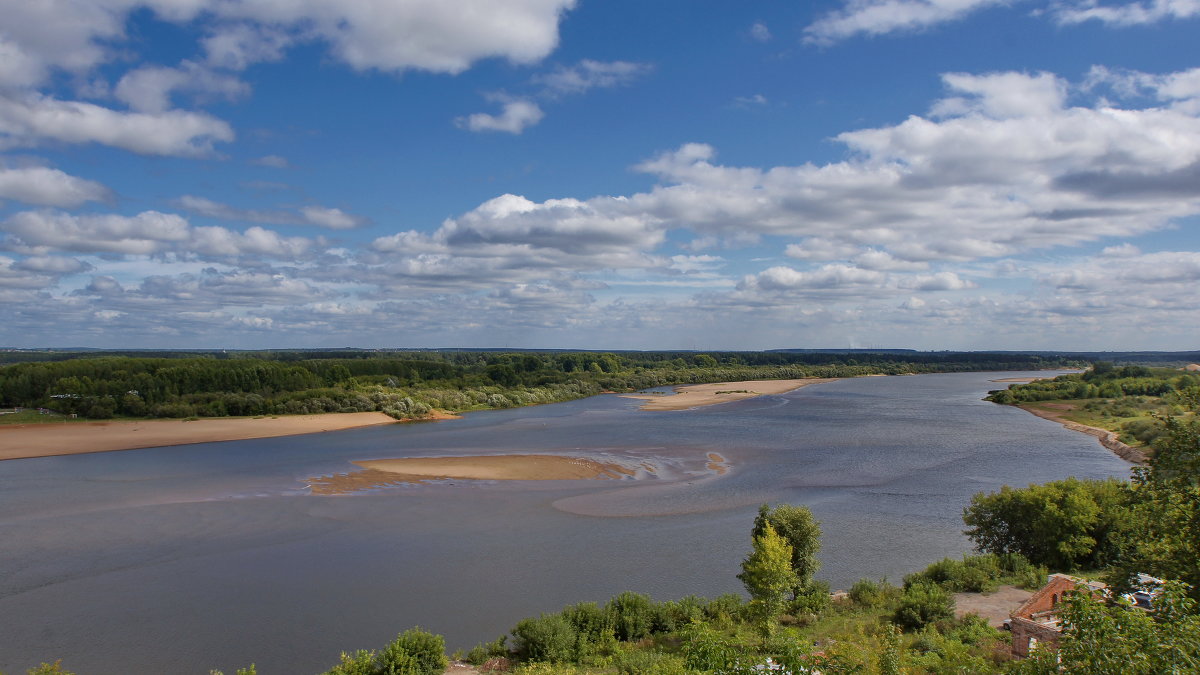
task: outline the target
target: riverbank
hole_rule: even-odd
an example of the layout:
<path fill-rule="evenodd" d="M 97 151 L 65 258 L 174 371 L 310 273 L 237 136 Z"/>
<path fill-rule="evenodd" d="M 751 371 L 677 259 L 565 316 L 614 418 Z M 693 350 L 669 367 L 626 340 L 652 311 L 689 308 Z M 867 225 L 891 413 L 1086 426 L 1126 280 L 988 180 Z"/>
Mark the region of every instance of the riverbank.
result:
<path fill-rule="evenodd" d="M 81 454 L 200 443 L 256 439 L 333 431 L 376 425 L 397 423 L 395 419 L 379 412 L 362 412 L 247 418 L 205 418 L 190 420 L 89 421 L 54 424 L 0 425 L 0 460 Z"/>
<path fill-rule="evenodd" d="M 1108 449 L 1121 458 L 1134 464 L 1145 464 L 1148 459 L 1147 455 L 1141 450 L 1128 445 L 1120 441 L 1117 433 L 1107 429 L 1086 425 L 1066 419 L 1065 415 L 1069 413 L 1072 408 L 1049 408 L 1050 404 L 1043 404 L 1039 407 L 1035 404 L 1021 404 L 1016 406 L 1040 418 L 1057 422 L 1068 429 L 1095 437 L 1103 447 Z"/>
<path fill-rule="evenodd" d="M 835 381 L 841 378 L 806 378 L 785 380 L 759 380 L 698 384 L 675 386 L 673 394 L 623 394 L 622 397 L 644 400 L 641 410 L 656 411 L 681 410 L 718 404 L 766 395 L 786 393 L 807 386 Z"/>

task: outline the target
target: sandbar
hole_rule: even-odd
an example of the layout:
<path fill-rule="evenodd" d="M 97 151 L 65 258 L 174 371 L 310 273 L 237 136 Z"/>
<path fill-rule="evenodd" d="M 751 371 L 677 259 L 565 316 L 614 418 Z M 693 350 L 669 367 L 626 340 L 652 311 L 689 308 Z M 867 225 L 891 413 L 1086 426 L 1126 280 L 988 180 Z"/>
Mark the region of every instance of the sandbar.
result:
<path fill-rule="evenodd" d="M 367 460 L 351 462 L 363 470 L 328 476 L 311 478 L 306 481 L 314 494 L 343 494 L 392 485 L 421 483 L 426 481 L 454 479 L 465 480 L 577 480 L 622 478 L 635 475 L 634 471 L 618 464 L 600 462 L 586 458 L 551 455 L 491 455 L 484 456 L 421 457 Z"/>
<path fill-rule="evenodd" d="M 42 424 L 0 425 L 0 460 L 80 454 L 222 441 L 243 440 L 304 434 L 396 423 L 395 419 L 379 412 L 336 413 L 253 418 L 205 418 L 190 420 L 91 421 Z"/>
<path fill-rule="evenodd" d="M 651 411 L 681 410 L 723 403 L 766 395 L 786 393 L 809 385 L 831 382 L 839 378 L 806 378 L 785 380 L 762 380 L 685 385 L 674 387 L 674 394 L 624 394 L 623 397 L 645 400 L 639 409 Z"/>

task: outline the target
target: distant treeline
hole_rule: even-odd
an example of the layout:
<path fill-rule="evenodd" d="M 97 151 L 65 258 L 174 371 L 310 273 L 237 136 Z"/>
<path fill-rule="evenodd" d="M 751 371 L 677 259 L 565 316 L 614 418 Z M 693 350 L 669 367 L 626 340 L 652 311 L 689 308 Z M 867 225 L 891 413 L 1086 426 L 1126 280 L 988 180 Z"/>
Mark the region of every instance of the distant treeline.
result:
<path fill-rule="evenodd" d="M 43 408 L 99 419 L 114 417 L 177 417 L 382 411 L 398 418 L 420 417 L 435 408 L 454 411 L 510 407 L 575 399 L 606 391 L 628 391 L 663 385 L 746 380 L 994 370 L 1025 370 L 1080 366 L 1079 362 L 1062 358 L 1010 353 L 953 353 L 621 352 L 492 352 L 468 351 L 384 352 L 338 350 L 211 353 L 181 352 L 149 352 L 109 355 L 79 352 L 68 358 L 0 365 L 0 405 Z"/>
<path fill-rule="evenodd" d="M 1169 368 L 1150 368 L 1142 366 L 1131 366 L 1117 367 L 1108 362 L 1098 360 L 1088 372 L 1060 376 L 1053 379 L 1013 385 L 1007 389 L 990 392 L 987 399 L 997 403 L 1012 404 L 1052 400 L 1064 400 L 1106 398 L 1120 398 L 1126 396 L 1163 396 L 1193 388 L 1200 387 L 1200 373 L 1181 371 Z"/>

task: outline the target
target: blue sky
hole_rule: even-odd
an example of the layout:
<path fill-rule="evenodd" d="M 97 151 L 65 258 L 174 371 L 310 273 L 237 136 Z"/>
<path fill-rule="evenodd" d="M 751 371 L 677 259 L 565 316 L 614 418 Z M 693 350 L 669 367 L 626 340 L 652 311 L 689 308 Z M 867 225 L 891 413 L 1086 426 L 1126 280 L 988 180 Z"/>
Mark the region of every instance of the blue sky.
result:
<path fill-rule="evenodd" d="M 1195 349 L 1200 319 L 1200 58 L 1200 0 L 832 0 L 809 2 L 507 0 L 0 0 L 0 347 L 501 347 L 635 349 L 759 349 L 781 347 L 905 347 L 923 349 Z"/>

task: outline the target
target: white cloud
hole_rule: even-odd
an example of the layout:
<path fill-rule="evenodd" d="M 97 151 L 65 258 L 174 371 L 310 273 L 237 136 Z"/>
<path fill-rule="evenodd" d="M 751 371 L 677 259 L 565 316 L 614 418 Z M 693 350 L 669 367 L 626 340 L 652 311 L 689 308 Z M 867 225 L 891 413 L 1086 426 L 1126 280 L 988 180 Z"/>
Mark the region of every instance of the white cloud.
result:
<path fill-rule="evenodd" d="M 825 15 L 805 29 L 805 40 L 810 43 L 827 44 L 859 34 L 878 35 L 900 31 L 913 31 L 959 19 L 974 11 L 992 6 L 1008 4 L 1009 0 L 847 0 L 845 8 Z"/>
<path fill-rule="evenodd" d="M 537 104 L 531 101 L 518 99 L 505 102 L 501 114 L 497 116 L 486 113 L 476 113 L 463 118 L 459 118 L 456 122 L 459 126 L 474 132 L 493 131 L 520 134 L 527 128 L 537 124 L 545 115 Z"/>
<path fill-rule="evenodd" d="M 58 100 L 50 97 L 30 96 L 11 98 L 0 96 L 0 148 L 36 145 L 45 139 L 68 143 L 99 143 L 147 155 L 205 156 L 213 154 L 213 143 L 233 141 L 234 133 L 228 124 L 207 114 L 174 110 L 158 113 L 132 113 L 120 112 L 90 103 Z"/>
<path fill-rule="evenodd" d="M 649 71 L 650 67 L 645 64 L 622 61 L 603 62 L 585 59 L 573 66 L 561 66 L 549 73 L 537 76 L 533 81 L 545 87 L 545 93 L 551 95 L 580 94 L 594 88 L 609 88 L 626 84 Z"/>
<path fill-rule="evenodd" d="M 250 160 L 253 165 L 282 169 L 290 168 L 290 164 L 286 158 L 276 155 L 267 155 Z"/>
<path fill-rule="evenodd" d="M 149 211 L 130 216 L 111 214 L 74 215 L 51 210 L 17 212 L 0 224 L 0 230 L 9 234 L 6 240 L 0 240 L 8 249 L 40 256 L 58 252 L 91 253 L 107 253 L 144 256 L 172 252 L 177 255 L 222 258 L 244 256 L 262 256 L 292 260 L 309 252 L 314 242 L 303 237 L 286 237 L 259 227 L 252 227 L 241 233 L 219 227 L 193 227 L 180 215 Z"/>
<path fill-rule="evenodd" d="M 769 41 L 772 39 L 772 35 L 767 25 L 761 21 L 757 21 L 750 27 L 749 32 L 750 37 L 756 41 L 764 43 Z"/>
<path fill-rule="evenodd" d="M 59 170 L 43 167 L 12 168 L 0 165 L 0 199 L 11 199 L 34 205 L 62 207 L 75 207 L 89 201 L 104 201 L 110 197 L 109 190 L 99 183 L 69 175 Z"/>
<path fill-rule="evenodd" d="M 185 92 L 201 97 L 211 96 L 235 101 L 249 93 L 249 85 L 232 76 L 220 74 L 190 61 L 183 61 L 178 68 L 155 66 L 144 66 L 128 72 L 120 79 L 114 90 L 114 96 L 135 111 L 154 114 L 163 113 L 171 108 L 171 95 L 176 92 Z"/>
<path fill-rule="evenodd" d="M 365 219 L 345 212 L 340 209 L 313 205 L 304 206 L 294 210 L 263 210 L 238 208 L 201 197 L 186 195 L 176 200 L 177 206 L 197 214 L 217 219 L 274 224 L 309 225 L 337 229 L 350 229 L 366 223 Z"/>
<path fill-rule="evenodd" d="M 84 253 L 99 252 L 137 254 L 151 254 L 162 250 L 171 243 L 187 241 L 190 230 L 185 219 L 176 215 L 147 211 L 132 217 L 113 215 L 89 215 L 77 216 L 55 211 L 27 211 L 15 214 L 3 223 L 3 229 L 18 240 L 19 244 L 33 250 L 67 251 Z"/>
<path fill-rule="evenodd" d="M 1055 3 L 1052 7 L 1052 14 L 1060 24 L 1075 24 L 1093 20 L 1112 25 L 1121 26 L 1140 25 L 1154 23 L 1169 19 L 1185 19 L 1200 15 L 1200 3 L 1195 0 L 1151 0 L 1147 2 L 1126 2 L 1103 4 L 1095 0 L 1077 1 L 1069 0 Z"/>

